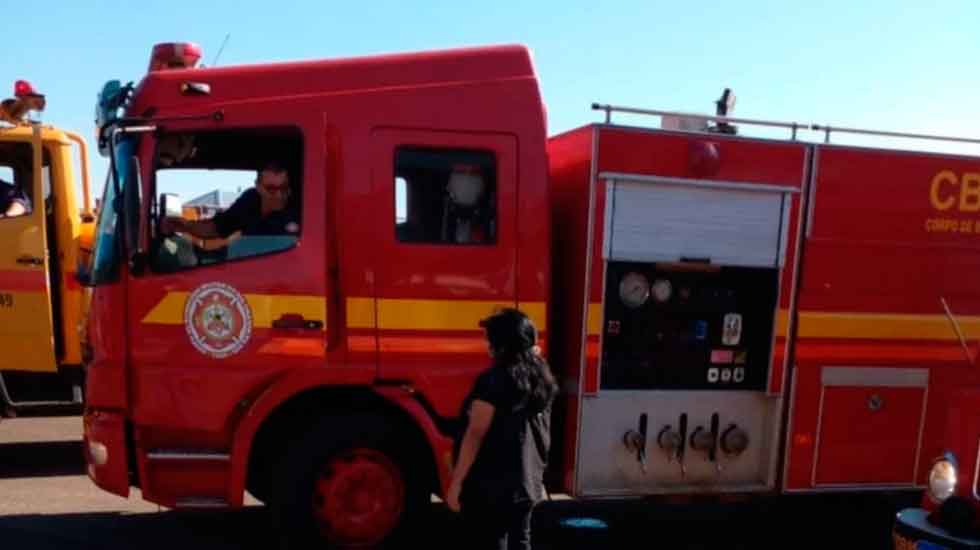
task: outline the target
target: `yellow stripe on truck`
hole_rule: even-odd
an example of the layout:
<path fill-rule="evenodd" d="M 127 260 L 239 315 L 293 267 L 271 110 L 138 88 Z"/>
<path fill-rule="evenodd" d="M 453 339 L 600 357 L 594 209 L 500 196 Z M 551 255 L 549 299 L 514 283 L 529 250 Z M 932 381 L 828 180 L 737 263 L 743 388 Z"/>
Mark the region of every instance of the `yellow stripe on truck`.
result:
<path fill-rule="evenodd" d="M 432 330 L 455 331 L 480 331 L 479 321 L 492 314 L 499 309 L 516 306 L 513 302 L 461 300 L 389 299 L 377 300 L 378 328 L 384 330 Z M 517 306 L 529 316 L 539 330 L 546 330 L 547 326 L 546 302 L 524 302 Z"/>
<path fill-rule="evenodd" d="M 953 326 L 945 315 L 885 314 L 879 313 L 816 312 L 800 312 L 799 317 L 799 325 L 797 336 L 803 338 L 875 339 L 896 340 L 932 340 L 955 341 L 958 337 Z M 955 316 L 965 339 L 971 340 L 980 337 L 980 317 L 972 316 Z"/>
<path fill-rule="evenodd" d="M 923 340 L 956 341 L 958 337 L 952 325 L 944 315 L 929 315 L 882 313 L 828 312 L 803 311 L 798 314 L 797 337 L 802 338 L 890 340 Z M 980 316 L 957 316 L 956 319 L 966 339 L 970 340 L 980 338 Z M 602 305 L 598 303 L 589 303 L 587 329 L 590 336 L 600 336 L 602 317 Z M 785 338 L 788 333 L 789 311 L 781 308 L 776 315 L 776 336 Z"/>
<path fill-rule="evenodd" d="M 373 329 L 376 325 L 376 321 L 375 300 L 371 298 L 348 298 L 347 303 L 347 326 L 352 328 L 365 329 Z"/>
<path fill-rule="evenodd" d="M 346 300 L 347 326 L 360 329 L 457 331 L 479 331 L 479 321 L 501 308 L 513 307 L 513 302 L 465 300 L 384 299 L 352 297 Z M 954 341 L 959 339 L 948 319 L 943 315 L 803 311 L 798 316 L 797 336 L 802 338 Z M 245 294 L 256 328 L 271 328 L 272 321 L 287 313 L 296 313 L 309 320 L 322 320 L 326 326 L 326 298 L 319 296 L 297 295 Z M 141 321 L 148 324 L 184 324 L 184 309 L 189 292 L 169 292 Z M 533 321 L 540 331 L 547 330 L 547 302 L 525 302 L 518 305 Z M 980 339 L 980 316 L 956 316 L 957 320 L 966 339 Z M 589 303 L 587 329 L 590 336 L 600 336 L 602 327 L 602 304 Z M 776 317 L 776 335 L 784 338 L 787 334 L 789 312 L 780 309 Z"/>
<path fill-rule="evenodd" d="M 363 297 L 351 297 L 346 300 L 347 327 L 362 329 L 413 330 L 480 331 L 478 322 L 500 308 L 515 307 L 513 302 L 482 301 L 470 300 L 376 299 Z M 321 320 L 326 322 L 326 299 L 319 296 L 244 294 L 252 313 L 255 328 L 271 328 L 273 320 L 285 313 L 297 313 L 309 320 Z M 147 324 L 184 324 L 184 307 L 190 292 L 169 292 L 141 321 Z M 540 331 L 547 330 L 547 302 L 523 302 L 517 306 L 528 315 Z"/>

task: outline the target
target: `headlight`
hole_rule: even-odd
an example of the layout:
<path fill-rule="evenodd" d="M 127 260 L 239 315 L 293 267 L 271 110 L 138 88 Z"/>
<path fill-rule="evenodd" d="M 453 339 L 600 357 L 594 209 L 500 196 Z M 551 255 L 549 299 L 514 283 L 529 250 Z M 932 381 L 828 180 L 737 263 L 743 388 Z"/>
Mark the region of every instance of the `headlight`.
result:
<path fill-rule="evenodd" d="M 954 494 L 957 483 L 957 466 L 955 458 L 952 454 L 948 453 L 944 457 L 937 460 L 933 465 L 929 473 L 928 486 L 928 493 L 933 502 L 940 503 L 944 501 Z"/>

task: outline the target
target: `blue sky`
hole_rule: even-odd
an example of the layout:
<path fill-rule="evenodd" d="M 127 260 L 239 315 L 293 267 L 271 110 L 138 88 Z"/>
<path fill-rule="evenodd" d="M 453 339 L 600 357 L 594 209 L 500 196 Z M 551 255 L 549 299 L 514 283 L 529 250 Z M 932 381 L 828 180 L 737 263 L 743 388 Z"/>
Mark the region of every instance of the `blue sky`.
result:
<path fill-rule="evenodd" d="M 230 37 L 218 65 L 336 57 L 518 42 L 531 47 L 549 115 L 550 134 L 602 119 L 589 105 L 598 102 L 707 113 L 725 86 L 733 89 L 737 97 L 735 116 L 980 137 L 980 1 L 952 1 L 694 2 L 628 1 L 496 2 L 473 4 L 462 2 L 305 2 L 240 0 L 232 2 L 48 2 L 42 6 L 8 0 L 4 8 L 5 44 L 0 51 L 0 93 L 11 94 L 15 78 L 26 78 L 49 97 L 43 121 L 78 131 L 91 140 L 95 95 L 106 79 L 138 80 L 145 71 L 153 43 L 191 40 L 203 46 L 205 64 L 210 65 L 227 33 Z M 834 142 L 909 147 L 980 155 L 980 145 L 948 145 L 925 142 L 892 142 L 840 136 Z M 103 181 L 107 163 L 93 151 L 91 155 L 93 180 Z M 657 125 L 660 120 L 619 117 L 621 122 Z M 803 138 L 819 140 L 821 136 L 809 133 Z"/>

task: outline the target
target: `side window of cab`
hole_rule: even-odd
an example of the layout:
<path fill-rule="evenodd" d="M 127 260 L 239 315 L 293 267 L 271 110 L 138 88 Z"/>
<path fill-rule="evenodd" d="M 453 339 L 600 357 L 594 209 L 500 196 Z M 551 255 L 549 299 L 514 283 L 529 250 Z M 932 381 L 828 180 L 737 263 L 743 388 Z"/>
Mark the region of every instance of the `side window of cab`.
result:
<path fill-rule="evenodd" d="M 395 154 L 395 234 L 398 241 L 404 243 L 459 245 L 494 245 L 497 240 L 497 183 L 495 158 L 492 152 L 476 150 L 415 147 L 397 147 Z"/>
<path fill-rule="evenodd" d="M 279 252 L 294 247 L 302 234 L 302 135 L 297 128 L 208 131 L 193 133 L 164 133 L 158 141 L 154 175 L 154 201 L 150 210 L 151 226 L 150 264 L 154 272 L 172 272 Z"/>
<path fill-rule="evenodd" d="M 33 159 L 31 146 L 27 143 L 13 142 L 0 144 L 0 219 L 29 215 L 33 210 Z M 45 162 L 49 161 L 46 154 Z"/>

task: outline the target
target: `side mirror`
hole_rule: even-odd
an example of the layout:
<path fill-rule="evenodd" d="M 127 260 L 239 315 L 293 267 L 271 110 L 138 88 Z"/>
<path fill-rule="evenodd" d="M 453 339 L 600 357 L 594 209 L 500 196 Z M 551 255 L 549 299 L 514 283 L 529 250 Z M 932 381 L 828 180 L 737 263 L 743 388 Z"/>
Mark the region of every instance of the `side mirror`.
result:
<path fill-rule="evenodd" d="M 104 157 L 108 157 L 110 153 L 109 138 L 104 131 L 119 119 L 120 109 L 127 98 L 129 85 L 123 86 L 119 80 L 110 80 L 104 84 L 102 90 L 98 93 L 95 110 L 95 121 L 98 151 Z"/>
<path fill-rule="evenodd" d="M 179 218 L 183 216 L 183 204 L 178 194 L 170 193 L 161 193 L 159 202 L 161 217 L 174 218 Z"/>
<path fill-rule="evenodd" d="M 95 233 L 95 221 L 88 221 L 84 220 L 80 225 L 80 230 L 76 247 L 78 252 L 75 276 L 78 283 L 84 287 L 91 286 L 91 266 L 94 249 Z"/>

